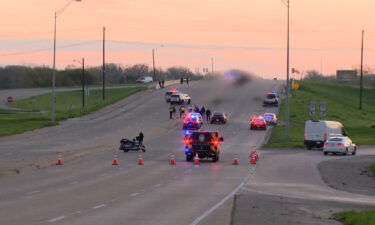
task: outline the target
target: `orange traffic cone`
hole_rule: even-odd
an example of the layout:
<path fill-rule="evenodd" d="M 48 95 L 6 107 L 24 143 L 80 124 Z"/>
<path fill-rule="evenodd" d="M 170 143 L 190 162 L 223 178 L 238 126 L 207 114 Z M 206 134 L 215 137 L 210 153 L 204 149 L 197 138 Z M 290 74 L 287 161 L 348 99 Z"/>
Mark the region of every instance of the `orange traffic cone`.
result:
<path fill-rule="evenodd" d="M 175 155 L 173 154 L 171 154 L 170 159 L 170 165 L 176 165 L 175 159 Z"/>
<path fill-rule="evenodd" d="M 113 161 L 112 165 L 120 165 L 118 163 L 118 159 L 116 154 L 115 156 L 114 154 Z"/>
<path fill-rule="evenodd" d="M 234 157 L 233 163 L 231 164 L 235 165 L 239 165 L 238 154 L 235 154 Z"/>
<path fill-rule="evenodd" d="M 56 165 L 63 165 L 62 158 L 62 154 L 59 152 L 57 153 L 58 157 Z"/>
<path fill-rule="evenodd" d="M 194 159 L 194 164 L 197 165 L 199 165 L 200 161 L 199 163 L 199 158 L 197 152 Z"/>
<path fill-rule="evenodd" d="M 142 155 L 139 155 L 138 160 L 138 165 L 143 165 L 143 160 Z"/>
<path fill-rule="evenodd" d="M 250 160 L 251 165 L 252 164 L 256 164 L 256 157 L 254 156 L 252 156 Z"/>

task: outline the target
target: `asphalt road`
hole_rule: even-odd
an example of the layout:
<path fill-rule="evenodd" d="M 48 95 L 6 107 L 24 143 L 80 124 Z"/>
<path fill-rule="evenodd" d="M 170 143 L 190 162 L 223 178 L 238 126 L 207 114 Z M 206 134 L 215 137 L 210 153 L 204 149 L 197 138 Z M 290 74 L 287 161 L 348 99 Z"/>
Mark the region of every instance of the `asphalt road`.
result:
<path fill-rule="evenodd" d="M 215 81 L 192 82 L 187 87 L 186 83 L 180 88 L 192 97 L 192 104 L 202 105 L 214 111 L 225 111 L 229 118 L 228 124 L 222 125 L 204 124 L 203 130 L 218 130 L 225 140 L 222 146 L 220 162 L 202 161 L 199 167 L 185 161 L 183 150 L 183 133 L 181 129 L 181 119 L 169 120 L 168 107 L 164 100 L 164 90 L 148 91 L 138 94 L 91 115 L 66 121 L 60 125 L 14 136 L 0 138 L 0 170 L 4 175 L 0 180 L 0 224 L 15 225 L 65 224 L 69 225 L 146 224 L 168 225 L 173 224 L 228 224 L 230 214 L 221 207 L 229 202 L 232 195 L 251 179 L 257 168 L 247 163 L 249 150 L 254 146 L 259 146 L 266 136 L 266 131 L 249 131 L 248 122 L 251 114 L 276 111 L 276 108 L 263 108 L 261 102 L 265 92 L 281 89 L 282 81 L 255 80 L 250 83 L 238 86 Z M 118 150 L 119 140 L 123 137 L 135 137 L 141 130 L 144 134 L 147 151 L 143 156 L 144 166 L 137 166 L 138 152 L 123 153 Z M 52 166 L 56 161 L 56 152 L 63 152 L 64 166 Z M 177 166 L 167 164 L 171 153 L 176 154 Z M 239 154 L 240 166 L 231 165 L 235 153 Z M 118 155 L 120 166 L 111 165 L 114 153 Z M 16 173 L 21 174 L 9 176 Z"/>

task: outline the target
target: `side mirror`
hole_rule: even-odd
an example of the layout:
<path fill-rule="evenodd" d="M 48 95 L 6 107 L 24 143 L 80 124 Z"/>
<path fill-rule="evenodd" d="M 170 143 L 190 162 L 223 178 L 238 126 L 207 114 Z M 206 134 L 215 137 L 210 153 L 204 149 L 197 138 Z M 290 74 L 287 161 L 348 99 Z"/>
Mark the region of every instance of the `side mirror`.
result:
<path fill-rule="evenodd" d="M 224 140 L 223 136 L 222 138 L 221 136 L 219 139 L 220 142 L 223 142 Z"/>

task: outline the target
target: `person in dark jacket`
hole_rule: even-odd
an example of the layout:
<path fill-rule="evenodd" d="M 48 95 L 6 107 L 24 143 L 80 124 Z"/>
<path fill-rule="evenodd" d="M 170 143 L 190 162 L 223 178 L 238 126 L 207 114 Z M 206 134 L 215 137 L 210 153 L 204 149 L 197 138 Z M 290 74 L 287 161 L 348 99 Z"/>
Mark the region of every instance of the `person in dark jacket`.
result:
<path fill-rule="evenodd" d="M 205 116 L 205 113 L 206 111 L 203 105 L 200 110 L 200 113 L 204 119 Z"/>
<path fill-rule="evenodd" d="M 144 144 L 143 143 L 144 136 L 142 132 L 140 132 L 138 136 L 135 138 L 138 140 L 139 144 L 140 145 Z"/>
<path fill-rule="evenodd" d="M 200 113 L 200 111 L 199 107 L 195 105 L 194 112 L 196 113 Z"/>
<path fill-rule="evenodd" d="M 174 107 L 172 103 L 169 108 L 169 111 L 170 119 L 172 119 L 173 111 Z"/>
<path fill-rule="evenodd" d="M 211 111 L 212 110 L 208 109 L 206 111 L 206 120 L 209 121 L 210 121 L 211 117 Z"/>

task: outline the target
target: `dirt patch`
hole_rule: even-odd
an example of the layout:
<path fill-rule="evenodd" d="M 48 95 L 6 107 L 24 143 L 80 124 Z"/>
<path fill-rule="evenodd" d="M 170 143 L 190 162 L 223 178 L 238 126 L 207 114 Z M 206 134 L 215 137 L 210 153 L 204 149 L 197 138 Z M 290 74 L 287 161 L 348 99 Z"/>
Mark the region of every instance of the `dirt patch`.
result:
<path fill-rule="evenodd" d="M 232 225 L 248 225 L 252 224 L 257 225 L 318 225 L 342 225 L 342 223 L 333 219 L 332 216 L 333 213 L 345 210 L 349 210 L 353 208 L 360 209 L 359 206 L 348 205 L 340 203 L 317 201 L 300 199 L 288 198 L 280 196 L 262 194 L 250 192 L 243 192 L 236 197 L 236 210 L 232 217 Z"/>
<path fill-rule="evenodd" d="M 375 196 L 375 176 L 369 168 L 370 164 L 375 163 L 375 156 L 359 156 L 355 157 L 346 157 L 342 159 L 332 160 L 326 161 L 319 164 L 318 168 L 325 183 L 331 187 L 336 189 L 354 193 L 366 195 Z"/>

